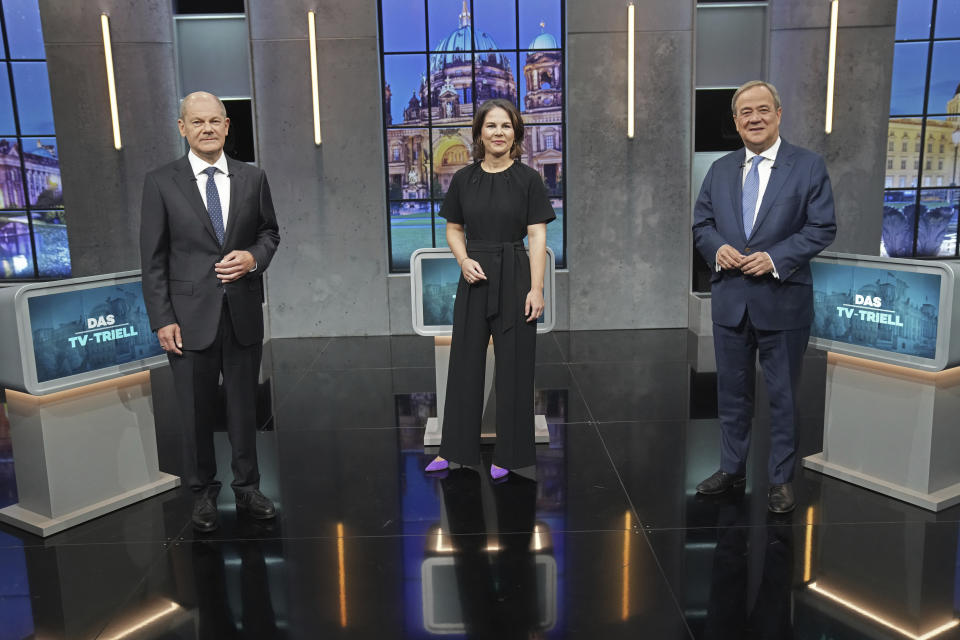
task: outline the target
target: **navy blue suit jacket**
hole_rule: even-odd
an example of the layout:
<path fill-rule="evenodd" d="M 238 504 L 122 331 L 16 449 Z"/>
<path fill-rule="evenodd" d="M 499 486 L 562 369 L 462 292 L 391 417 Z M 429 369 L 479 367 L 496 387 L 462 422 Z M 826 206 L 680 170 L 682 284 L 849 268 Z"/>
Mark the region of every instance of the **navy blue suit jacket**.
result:
<path fill-rule="evenodd" d="M 784 330 L 810 326 L 813 318 L 812 280 L 809 261 L 832 242 L 836 233 L 836 227 L 832 189 L 823 159 L 818 154 L 782 141 L 752 231 L 746 236 L 741 213 L 742 169 L 745 158 L 745 149 L 733 152 L 714 162 L 705 178 L 695 207 L 693 231 L 696 247 L 714 271 L 711 280 L 713 322 L 725 326 L 737 327 L 747 311 L 754 327 L 763 330 Z M 725 243 L 746 255 L 762 250 L 770 256 L 780 277 L 776 278 L 771 274 L 758 277 L 743 275 L 738 269 L 715 271 L 716 251 Z"/>

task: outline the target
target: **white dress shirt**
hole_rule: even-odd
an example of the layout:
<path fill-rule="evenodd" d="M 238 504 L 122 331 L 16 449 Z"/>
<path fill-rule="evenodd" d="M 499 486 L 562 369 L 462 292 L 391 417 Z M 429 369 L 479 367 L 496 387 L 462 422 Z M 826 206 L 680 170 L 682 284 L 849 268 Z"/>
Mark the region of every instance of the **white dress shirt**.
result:
<path fill-rule="evenodd" d="M 226 230 L 228 222 L 230 199 L 230 181 L 226 156 L 221 152 L 220 156 L 216 162 L 211 164 L 200 158 L 191 150 L 187 155 L 193 172 L 196 176 L 198 189 L 205 208 L 207 207 L 206 193 L 208 176 L 203 172 L 212 166 L 218 169 L 214 176 L 214 183 L 217 189 L 221 205 L 224 230 Z"/>

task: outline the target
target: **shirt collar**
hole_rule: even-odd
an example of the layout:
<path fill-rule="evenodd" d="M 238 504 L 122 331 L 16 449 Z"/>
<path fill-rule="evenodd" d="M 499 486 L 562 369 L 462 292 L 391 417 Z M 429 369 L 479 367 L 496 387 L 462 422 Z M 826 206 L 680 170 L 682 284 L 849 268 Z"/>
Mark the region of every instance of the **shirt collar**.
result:
<path fill-rule="evenodd" d="M 225 175 L 229 175 L 229 173 L 226 156 L 222 151 L 218 159 L 215 163 L 211 164 L 197 156 L 191 148 L 187 155 L 190 165 L 195 176 L 199 176 L 204 171 L 211 166 L 215 167 Z"/>
<path fill-rule="evenodd" d="M 745 164 L 749 164 L 754 156 L 759 155 L 771 162 L 771 166 L 775 162 L 781 143 L 781 139 L 779 135 L 775 142 L 770 147 L 758 154 L 754 153 L 748 149 L 745 148 L 746 153 L 744 161 Z"/>

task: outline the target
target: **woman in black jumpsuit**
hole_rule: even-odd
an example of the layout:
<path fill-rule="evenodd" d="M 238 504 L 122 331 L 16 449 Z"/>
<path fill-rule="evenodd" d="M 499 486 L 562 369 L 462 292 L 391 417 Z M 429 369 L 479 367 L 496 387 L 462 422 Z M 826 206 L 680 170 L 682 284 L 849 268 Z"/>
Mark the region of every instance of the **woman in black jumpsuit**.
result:
<path fill-rule="evenodd" d="M 546 255 L 546 224 L 556 217 L 539 172 L 518 161 L 522 151 L 523 121 L 514 103 L 496 98 L 481 105 L 473 121 L 474 163 L 458 171 L 453 177 L 440 213 L 447 220 L 446 239 L 462 270 L 455 303 L 453 331 L 440 455 L 427 468 L 427 472 L 447 469 L 449 461 L 465 465 L 480 464 L 480 441 L 486 349 L 492 333 L 496 358 L 496 444 L 490 474 L 495 478 L 503 477 L 510 470 L 535 464 L 534 429 L 534 374 L 537 319 L 543 314 L 543 283 Z M 522 240 L 529 235 L 529 258 Z"/>

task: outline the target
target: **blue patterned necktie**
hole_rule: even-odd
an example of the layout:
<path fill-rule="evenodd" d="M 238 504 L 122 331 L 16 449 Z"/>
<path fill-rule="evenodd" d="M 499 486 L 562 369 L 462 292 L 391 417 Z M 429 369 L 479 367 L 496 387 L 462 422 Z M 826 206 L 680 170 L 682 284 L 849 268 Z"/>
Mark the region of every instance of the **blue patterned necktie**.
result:
<path fill-rule="evenodd" d="M 202 172 L 207 175 L 206 190 L 206 198 L 208 214 L 220 245 L 224 245 L 224 227 L 221 203 L 218 190 L 215 183 L 214 176 L 217 171 L 217 167 L 209 167 Z"/>
<path fill-rule="evenodd" d="M 753 228 L 757 201 L 759 193 L 759 178 L 758 167 L 764 158 L 756 154 L 751 160 L 752 165 L 744 181 L 742 191 L 742 217 L 745 236 L 749 238 Z"/>

